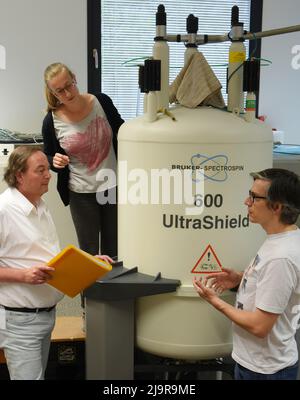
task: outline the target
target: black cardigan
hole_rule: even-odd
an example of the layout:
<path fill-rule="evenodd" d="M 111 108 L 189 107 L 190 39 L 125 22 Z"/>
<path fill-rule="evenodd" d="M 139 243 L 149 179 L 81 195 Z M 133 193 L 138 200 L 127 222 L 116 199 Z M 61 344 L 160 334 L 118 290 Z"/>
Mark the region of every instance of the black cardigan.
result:
<path fill-rule="evenodd" d="M 56 153 L 66 154 L 64 150 L 60 145 L 56 137 L 53 119 L 51 110 L 49 111 L 43 120 L 42 131 L 44 147 L 44 152 L 48 159 L 51 169 L 57 173 L 57 189 L 61 198 L 66 207 L 69 203 L 69 190 L 68 186 L 69 182 L 69 167 L 58 169 L 53 166 L 53 158 Z M 109 96 L 103 93 L 95 95 L 102 107 L 106 115 L 108 121 L 111 127 L 113 136 L 112 140 L 114 149 L 117 157 L 117 136 L 119 128 L 124 121 L 121 117 Z"/>

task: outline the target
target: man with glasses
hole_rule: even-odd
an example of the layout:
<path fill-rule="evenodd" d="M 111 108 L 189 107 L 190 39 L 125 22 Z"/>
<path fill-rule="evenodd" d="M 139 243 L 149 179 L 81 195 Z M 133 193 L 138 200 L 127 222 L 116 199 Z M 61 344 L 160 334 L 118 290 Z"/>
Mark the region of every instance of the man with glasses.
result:
<path fill-rule="evenodd" d="M 267 238 L 244 273 L 225 268 L 222 272 L 209 274 L 206 278 L 193 281 L 195 289 L 201 297 L 229 318 L 233 323 L 233 348 L 232 357 L 236 361 L 235 372 L 235 379 L 242 380 L 284 380 L 297 378 L 298 364 L 298 354 L 295 336 L 296 330 L 299 326 L 300 308 L 300 231 L 295 224 L 300 212 L 300 181 L 298 176 L 290 171 L 272 168 L 251 174 L 254 180 L 252 187 L 245 201 L 248 211 L 250 222 L 260 224 L 267 234 Z M 234 288 L 239 285 L 235 308 L 217 296 L 225 290 Z"/>

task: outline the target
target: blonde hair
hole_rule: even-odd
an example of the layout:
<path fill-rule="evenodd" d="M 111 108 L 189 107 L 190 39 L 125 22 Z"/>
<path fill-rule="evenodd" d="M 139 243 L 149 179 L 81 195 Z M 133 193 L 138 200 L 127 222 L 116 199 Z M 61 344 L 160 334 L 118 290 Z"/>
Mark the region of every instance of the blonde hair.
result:
<path fill-rule="evenodd" d="M 27 168 L 28 168 L 27 161 L 33 154 L 37 152 L 42 150 L 41 146 L 27 146 L 19 146 L 10 154 L 7 166 L 4 173 L 4 179 L 9 187 L 17 187 L 18 182 L 16 176 L 18 172 L 26 172 Z"/>
<path fill-rule="evenodd" d="M 60 102 L 50 89 L 48 85 L 48 82 L 58 74 L 62 72 L 62 71 L 66 71 L 70 76 L 74 80 L 75 76 L 73 72 L 64 64 L 59 62 L 57 62 L 49 65 L 45 70 L 44 75 L 45 91 L 45 95 L 47 103 L 47 111 L 50 111 L 55 110 L 59 107 L 60 103 Z"/>

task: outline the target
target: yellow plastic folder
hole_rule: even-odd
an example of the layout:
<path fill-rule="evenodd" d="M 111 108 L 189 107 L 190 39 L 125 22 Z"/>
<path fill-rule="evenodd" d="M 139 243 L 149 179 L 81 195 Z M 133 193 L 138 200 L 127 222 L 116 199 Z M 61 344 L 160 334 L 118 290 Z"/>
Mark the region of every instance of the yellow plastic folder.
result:
<path fill-rule="evenodd" d="M 74 297 L 112 269 L 111 265 L 105 261 L 95 257 L 73 245 L 69 245 L 46 264 L 49 266 L 55 268 L 55 272 L 50 273 L 53 277 L 47 281 L 47 283 L 69 296 Z"/>

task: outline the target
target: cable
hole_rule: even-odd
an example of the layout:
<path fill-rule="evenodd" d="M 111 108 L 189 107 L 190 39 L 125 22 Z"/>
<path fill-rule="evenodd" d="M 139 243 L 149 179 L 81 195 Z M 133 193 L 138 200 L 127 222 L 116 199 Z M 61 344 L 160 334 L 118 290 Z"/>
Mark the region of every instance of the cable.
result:
<path fill-rule="evenodd" d="M 143 60 L 150 59 L 153 57 L 151 56 L 152 57 L 148 56 L 143 56 L 134 58 L 124 61 L 121 65 L 125 65 L 130 63 L 130 62 L 138 60 Z M 138 66 L 138 64 L 133 64 L 135 65 L 126 65 L 129 66 Z"/>
<path fill-rule="evenodd" d="M 233 75 L 243 66 L 243 63 L 241 63 L 237 69 L 233 71 L 233 73 L 228 77 L 227 82 L 227 87 L 228 85 L 228 84 Z"/>
<path fill-rule="evenodd" d="M 255 57 L 253 58 L 260 61 L 264 61 L 268 63 L 269 64 L 261 64 L 261 66 L 270 66 L 272 63 L 272 61 L 267 59 L 261 58 L 255 58 Z"/>

